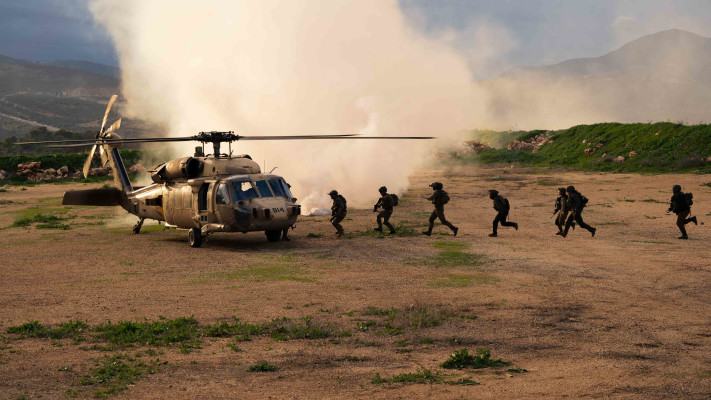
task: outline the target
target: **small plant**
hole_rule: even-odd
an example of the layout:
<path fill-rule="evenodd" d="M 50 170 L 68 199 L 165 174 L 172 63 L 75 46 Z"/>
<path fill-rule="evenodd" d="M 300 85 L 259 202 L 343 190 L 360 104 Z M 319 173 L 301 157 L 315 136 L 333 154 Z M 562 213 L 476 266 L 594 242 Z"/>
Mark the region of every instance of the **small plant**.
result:
<path fill-rule="evenodd" d="M 456 381 L 449 381 L 443 382 L 450 385 L 455 385 L 470 386 L 479 385 L 480 383 L 473 380 L 469 378 L 462 378 Z"/>
<path fill-rule="evenodd" d="M 307 236 L 309 238 L 319 238 L 325 236 L 321 233 L 308 233 Z"/>
<path fill-rule="evenodd" d="M 380 334 L 386 336 L 391 336 L 398 335 L 402 333 L 402 329 L 395 327 L 390 324 L 390 322 L 387 322 L 383 328 L 383 329 L 378 332 Z"/>
<path fill-rule="evenodd" d="M 279 367 L 266 361 L 262 361 L 249 367 L 247 371 L 250 372 L 268 372 L 277 371 Z"/>
<path fill-rule="evenodd" d="M 236 343 L 233 343 L 231 342 L 226 345 L 235 352 L 244 352 L 244 350 L 243 350 L 236 345 Z"/>
<path fill-rule="evenodd" d="M 441 368 L 452 369 L 460 369 L 469 368 L 478 369 L 492 367 L 498 367 L 510 365 L 511 364 L 500 359 L 491 359 L 490 350 L 486 349 L 478 349 L 476 355 L 470 355 L 467 349 L 462 349 L 454 352 L 446 361 L 441 364 Z"/>
<path fill-rule="evenodd" d="M 376 324 L 374 321 L 360 321 L 356 322 L 356 328 L 360 331 L 367 331 L 368 329 Z"/>
<path fill-rule="evenodd" d="M 73 218 L 74 217 L 63 217 L 47 214 L 35 214 L 34 216 L 22 217 L 15 220 L 11 227 L 27 227 L 36 223 L 38 229 L 54 229 L 67 230 L 72 228 L 69 226 L 60 222 Z"/>
<path fill-rule="evenodd" d="M 426 369 L 420 370 L 414 373 L 404 373 L 388 378 L 382 378 L 378 372 L 371 380 L 371 383 L 375 384 L 390 383 L 405 383 L 428 384 L 443 383 L 443 377 L 437 372 L 432 372 Z"/>

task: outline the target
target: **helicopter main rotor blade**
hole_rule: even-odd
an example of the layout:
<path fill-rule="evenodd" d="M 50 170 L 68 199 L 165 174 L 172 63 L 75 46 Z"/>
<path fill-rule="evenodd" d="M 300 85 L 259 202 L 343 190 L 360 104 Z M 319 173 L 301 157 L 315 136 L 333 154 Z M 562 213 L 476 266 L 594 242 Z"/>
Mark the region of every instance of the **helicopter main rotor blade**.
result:
<path fill-rule="evenodd" d="M 314 135 L 292 136 L 240 136 L 239 140 L 299 140 L 328 139 L 433 139 L 433 137 L 418 137 L 392 136 L 388 137 L 364 136 L 359 136 L 355 134 L 350 134 L 348 135 Z"/>
<path fill-rule="evenodd" d="M 104 127 L 106 123 L 107 119 L 108 116 L 113 105 L 117 98 L 117 95 L 114 94 L 111 98 L 107 106 L 103 119 L 100 131 L 98 132 L 103 133 L 104 133 Z"/>

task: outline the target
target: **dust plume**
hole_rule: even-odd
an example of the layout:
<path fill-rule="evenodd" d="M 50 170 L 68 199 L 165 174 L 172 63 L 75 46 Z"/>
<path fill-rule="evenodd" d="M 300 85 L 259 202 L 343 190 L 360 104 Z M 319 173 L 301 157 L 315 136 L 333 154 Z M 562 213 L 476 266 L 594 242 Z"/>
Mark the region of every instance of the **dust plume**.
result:
<path fill-rule="evenodd" d="M 130 115 L 166 126 L 171 136 L 191 135 L 205 130 L 232 130 L 242 135 L 362 134 L 381 136 L 405 135 L 442 136 L 475 126 L 481 105 L 466 59 L 442 41 L 421 35 L 409 26 L 396 1 L 212 1 L 208 2 L 178 1 L 98 0 L 90 5 L 95 18 L 106 27 L 118 48 L 123 80 L 123 94 L 128 100 Z M 269 171 L 273 168 L 287 179 L 306 210 L 331 204 L 326 192 L 334 188 L 344 194 L 352 205 L 363 207 L 373 203 L 382 184 L 397 194 L 408 186 L 408 176 L 427 158 L 435 144 L 430 141 L 352 141 L 239 142 L 236 153 L 248 153 Z M 180 148 L 182 154 L 191 153 L 196 144 L 189 143 Z"/>

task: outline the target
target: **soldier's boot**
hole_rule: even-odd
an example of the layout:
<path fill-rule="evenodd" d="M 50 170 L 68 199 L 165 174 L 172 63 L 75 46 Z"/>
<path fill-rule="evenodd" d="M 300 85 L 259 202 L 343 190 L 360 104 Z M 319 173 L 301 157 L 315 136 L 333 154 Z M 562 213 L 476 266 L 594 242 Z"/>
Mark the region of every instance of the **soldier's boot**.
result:
<path fill-rule="evenodd" d="M 382 232 L 382 227 L 376 227 L 378 228 L 374 228 L 373 230 L 378 232 Z"/>
<path fill-rule="evenodd" d="M 497 237 L 497 233 L 492 233 L 487 236 L 491 237 Z"/>
<path fill-rule="evenodd" d="M 429 236 L 431 236 L 432 231 L 434 226 L 434 221 L 430 221 L 428 230 L 426 231 L 422 231 L 422 234 Z"/>
<path fill-rule="evenodd" d="M 427 230 L 429 231 L 423 231 L 421 232 L 422 234 L 427 236 L 431 236 L 431 230 Z"/>
<path fill-rule="evenodd" d="M 392 234 L 396 233 L 396 230 L 392 224 L 388 223 L 384 224 L 389 228 L 389 233 Z M 382 229 L 381 230 L 382 232 Z"/>
<path fill-rule="evenodd" d="M 517 231 L 519 227 L 518 223 L 512 223 L 515 225 L 513 225 L 516 231 Z"/>
<path fill-rule="evenodd" d="M 689 237 L 685 234 L 681 236 L 677 239 L 687 240 L 688 238 Z"/>
<path fill-rule="evenodd" d="M 593 227 L 593 228 L 590 229 L 590 230 L 592 237 L 594 237 L 596 233 L 596 231 L 597 229 Z"/>
<path fill-rule="evenodd" d="M 697 217 L 695 216 L 691 218 L 690 217 L 689 222 L 692 222 L 696 225 L 698 225 Z"/>
<path fill-rule="evenodd" d="M 556 231 L 556 235 L 562 235 L 563 233 L 562 229 L 561 231 L 557 232 Z"/>
<path fill-rule="evenodd" d="M 283 233 L 282 240 L 285 241 L 290 241 L 290 238 L 288 236 L 287 231 L 286 229 Z"/>
<path fill-rule="evenodd" d="M 459 228 L 457 227 L 453 227 L 453 236 L 455 236 L 456 238 Z"/>

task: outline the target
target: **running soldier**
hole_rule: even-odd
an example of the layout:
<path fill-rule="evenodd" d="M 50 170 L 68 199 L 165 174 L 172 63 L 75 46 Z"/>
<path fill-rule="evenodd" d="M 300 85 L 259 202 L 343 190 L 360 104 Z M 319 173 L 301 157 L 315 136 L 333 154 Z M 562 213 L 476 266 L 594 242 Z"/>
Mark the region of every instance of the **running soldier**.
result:
<path fill-rule="evenodd" d="M 332 190 L 329 194 L 333 201 L 333 204 L 331 208 L 331 214 L 332 216 L 330 220 L 332 224 L 337 230 L 336 235 L 340 237 L 344 234 L 343 228 L 340 224 L 346 216 L 347 210 L 346 199 L 335 190 Z"/>
<path fill-rule="evenodd" d="M 553 215 L 557 215 L 555 220 L 555 224 L 559 230 L 555 235 L 562 235 L 563 231 L 569 211 L 567 201 L 568 201 L 568 197 L 566 193 L 566 188 L 558 188 L 559 195 L 557 199 L 556 198 L 555 209 Z M 575 229 L 575 223 L 573 223 L 571 228 Z"/>
<path fill-rule="evenodd" d="M 458 227 L 453 226 L 450 222 L 446 220 L 444 213 L 444 205 L 447 204 L 450 199 L 446 191 L 443 190 L 443 184 L 439 182 L 435 182 L 429 185 L 434 191 L 434 192 L 427 200 L 431 201 L 435 208 L 429 219 L 429 228 L 427 231 L 423 231 L 422 234 L 429 236 L 431 235 L 434 225 L 435 220 L 439 218 L 440 222 L 444 225 L 450 228 L 453 232 L 454 236 L 456 236 L 458 232 Z"/>
<path fill-rule="evenodd" d="M 695 216 L 691 218 L 687 218 L 690 213 L 690 207 L 693 203 L 693 195 L 690 193 L 683 193 L 680 185 L 673 185 L 673 195 L 671 199 L 670 206 L 666 213 L 673 212 L 677 215 L 677 225 L 683 235 L 677 239 L 688 239 L 687 233 L 685 227 L 689 222 L 693 222 L 696 226 L 698 224 L 697 219 Z"/>
<path fill-rule="evenodd" d="M 580 194 L 573 186 L 567 186 L 567 192 L 568 198 L 567 203 L 570 214 L 566 222 L 564 231 L 561 235 L 564 239 L 567 235 L 570 227 L 576 222 L 581 227 L 589 231 L 594 238 L 597 229 L 588 225 L 583 221 L 581 214 L 588 201 L 588 199 Z"/>
<path fill-rule="evenodd" d="M 384 186 L 379 188 L 379 192 L 381 196 L 377 203 L 374 206 L 374 212 L 378 212 L 378 207 L 379 208 L 382 207 L 382 211 L 379 212 L 377 216 L 377 221 L 378 227 L 373 229 L 381 233 L 383 224 L 389 228 L 390 234 L 394 234 L 396 231 L 394 227 L 390 224 L 389 220 L 393 213 L 393 208 L 396 204 L 395 196 L 387 193 L 387 188 Z"/>
<path fill-rule="evenodd" d="M 494 204 L 494 209 L 498 212 L 493 222 L 493 232 L 488 237 L 497 237 L 497 231 L 498 225 L 500 222 L 502 226 L 513 227 L 518 231 L 518 224 L 514 222 L 507 222 L 506 220 L 508 216 L 510 210 L 510 206 L 508 201 L 505 197 L 501 196 L 497 190 L 489 190 L 489 197 L 493 200 Z"/>

